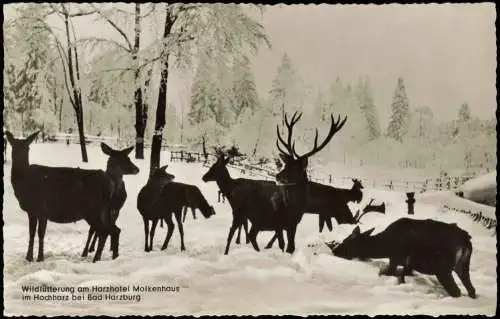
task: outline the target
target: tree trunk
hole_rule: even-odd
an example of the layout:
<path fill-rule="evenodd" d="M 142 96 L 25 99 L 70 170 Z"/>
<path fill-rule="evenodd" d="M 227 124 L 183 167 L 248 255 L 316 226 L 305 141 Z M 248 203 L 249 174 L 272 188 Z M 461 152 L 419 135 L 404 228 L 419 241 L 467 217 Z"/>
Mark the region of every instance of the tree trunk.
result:
<path fill-rule="evenodd" d="M 85 139 L 84 130 L 83 111 L 81 105 L 80 106 L 77 112 L 77 123 L 79 135 L 80 147 L 81 147 L 82 159 L 83 162 L 88 162 L 88 158 L 87 153 Z"/>
<path fill-rule="evenodd" d="M 144 159 L 144 131 L 145 133 L 147 115 L 145 116 L 143 108 L 143 103 L 142 90 L 140 80 L 140 71 L 138 63 L 138 54 L 140 45 L 141 23 L 141 16 L 140 4 L 136 2 L 135 7 L 134 45 L 132 58 L 134 63 L 135 68 L 134 77 L 135 91 L 134 96 L 134 100 L 136 112 L 136 121 L 135 125 L 136 133 L 135 158 L 138 159 Z"/>
<path fill-rule="evenodd" d="M 143 112 L 142 89 L 138 86 L 135 91 L 134 98 L 135 96 L 136 121 L 135 125 L 136 133 L 135 158 L 138 159 L 144 159 L 144 135 L 146 123 L 145 119 L 143 117 L 144 113 Z M 135 73 L 136 79 L 137 84 L 139 80 L 139 72 L 137 69 Z"/>
<path fill-rule="evenodd" d="M 87 152 L 86 148 L 84 132 L 83 107 L 81 96 L 81 91 L 77 86 L 78 84 L 75 79 L 75 74 L 74 69 L 77 73 L 77 77 L 79 77 L 78 73 L 79 71 L 77 49 L 73 42 L 71 41 L 69 27 L 69 14 L 66 10 L 63 4 L 61 4 L 64 14 L 64 21 L 66 33 L 66 37 L 68 46 L 67 51 L 68 65 L 68 69 L 69 79 L 71 84 L 72 92 L 67 92 L 73 95 L 73 106 L 75 110 L 76 114 L 79 135 L 82 157 L 82 162 L 88 162 Z M 73 54 L 75 54 L 75 60 L 73 64 Z"/>
<path fill-rule="evenodd" d="M 155 129 L 153 135 L 151 148 L 150 171 L 150 177 L 154 171 L 160 167 L 160 155 L 163 136 L 163 132 L 165 125 L 165 115 L 167 99 L 167 92 L 168 70 L 169 65 L 168 62 L 168 57 L 166 57 L 162 67 L 161 78 L 160 84 L 158 101 L 156 113 L 155 125 Z"/>
<path fill-rule="evenodd" d="M 163 55 L 163 62 L 161 70 L 161 76 L 155 123 L 155 128 L 152 140 L 150 164 L 150 177 L 154 171 L 160 167 L 160 156 L 163 133 L 165 125 L 165 113 L 167 101 L 167 85 L 169 70 L 169 62 L 168 60 L 169 56 L 164 48 L 162 53 Z M 167 39 L 171 32 L 175 19 L 169 6 L 167 9 L 163 39 Z"/>

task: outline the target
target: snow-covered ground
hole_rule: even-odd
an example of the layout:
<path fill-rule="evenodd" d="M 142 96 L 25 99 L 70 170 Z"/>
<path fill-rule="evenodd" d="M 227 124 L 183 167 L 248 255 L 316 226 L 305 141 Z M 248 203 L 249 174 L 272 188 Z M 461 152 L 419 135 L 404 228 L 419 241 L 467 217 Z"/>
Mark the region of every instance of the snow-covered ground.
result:
<path fill-rule="evenodd" d="M 262 251 L 257 253 L 250 245 L 232 243 L 229 255 L 222 255 L 232 217 L 228 203 L 217 203 L 217 186 L 213 183 L 202 183 L 201 177 L 207 169 L 200 164 L 170 163 L 168 171 L 176 175 L 176 180 L 198 185 L 210 203 L 214 205 L 217 215 L 205 220 L 198 212 L 196 221 L 189 214 L 185 224 L 186 252 L 181 252 L 177 226 L 167 250 L 161 252 L 160 248 L 166 234 L 166 228 L 157 228 L 153 253 L 144 252 L 143 222 L 136 209 L 136 195 L 147 179 L 149 160 L 135 161 L 141 170 L 139 175 L 125 177 L 128 198 L 118 220 L 118 226 L 122 229 L 120 243 L 120 257 L 112 261 L 107 243 L 102 262 L 92 263 L 93 254 L 86 258 L 80 257 L 89 226 L 83 221 L 66 225 L 49 223 L 45 239 L 45 261 L 28 263 L 25 259 L 28 237 L 27 215 L 20 208 L 10 185 L 10 157 L 5 165 L 3 213 L 4 223 L 4 293 L 5 315 L 65 315 L 184 314 L 196 315 L 211 314 L 399 314 L 478 314 L 493 315 L 496 311 L 496 237 L 466 216 L 442 211 L 442 193 L 427 194 L 416 197 L 415 218 L 431 218 L 456 223 L 471 233 L 474 250 L 471 263 L 471 278 L 479 297 L 474 300 L 467 297 L 465 289 L 456 276 L 457 282 L 465 296 L 457 299 L 448 297 L 433 276 L 419 275 L 407 278 L 406 284 L 397 285 L 397 278 L 377 276 L 379 270 L 388 260 L 378 260 L 369 262 L 349 261 L 334 257 L 323 243 L 332 240 L 341 240 L 352 231 L 353 226 L 346 225 L 336 226 L 333 231 L 319 234 L 317 216 L 305 215 L 297 231 L 297 251 L 291 256 L 282 252 L 276 247 L 270 250 L 263 249 L 272 233 L 261 233 L 258 240 Z M 38 285 L 82 287 L 116 285 L 179 286 L 179 292 L 140 293 L 141 302 L 105 301 L 23 301 L 22 285 Z M 81 164 L 78 146 L 34 144 L 31 149 L 31 162 L 53 166 L 60 165 L 88 168 L 105 168 L 106 158 L 97 147 L 89 147 L 90 164 Z M 387 215 L 370 214 L 363 218 L 362 230 L 376 226 L 376 232 L 383 230 L 389 223 L 406 214 L 405 193 L 365 189 L 365 197 L 358 207 L 364 207 L 371 198 L 386 203 Z M 163 164 L 169 159 L 168 154 L 162 154 Z M 239 176 L 239 172 L 231 171 L 233 177 Z M 35 256 L 39 247 L 35 243 Z"/>

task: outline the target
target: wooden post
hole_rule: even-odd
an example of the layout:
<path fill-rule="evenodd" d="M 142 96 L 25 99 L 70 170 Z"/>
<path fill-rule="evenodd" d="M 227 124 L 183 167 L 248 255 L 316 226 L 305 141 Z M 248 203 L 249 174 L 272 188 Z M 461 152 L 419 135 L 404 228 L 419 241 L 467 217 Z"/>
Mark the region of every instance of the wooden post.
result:
<path fill-rule="evenodd" d="M 408 192 L 406 193 L 408 200 L 407 198 L 406 202 L 408 205 L 408 214 L 410 215 L 414 215 L 414 204 L 416 200 L 414 198 L 414 192 Z"/>

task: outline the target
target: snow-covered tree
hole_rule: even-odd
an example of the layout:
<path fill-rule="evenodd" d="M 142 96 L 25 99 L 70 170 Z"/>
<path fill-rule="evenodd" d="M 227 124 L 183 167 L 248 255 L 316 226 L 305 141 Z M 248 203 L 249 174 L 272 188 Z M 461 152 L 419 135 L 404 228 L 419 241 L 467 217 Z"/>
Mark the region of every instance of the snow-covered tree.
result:
<path fill-rule="evenodd" d="M 397 141 L 401 142 L 406 135 L 408 131 L 410 123 L 410 115 L 409 100 L 407 96 L 404 81 L 401 77 L 397 79 L 397 84 L 393 98 L 391 106 L 392 112 L 391 119 L 388 126 L 387 131 L 388 136 Z"/>
<path fill-rule="evenodd" d="M 378 138 L 381 136 L 381 132 L 378 114 L 374 101 L 371 87 L 370 82 L 368 77 L 361 84 L 358 94 L 358 99 L 361 110 L 366 120 L 368 136 L 368 140 L 373 140 Z"/>
<path fill-rule="evenodd" d="M 272 87 L 269 93 L 270 100 L 272 104 L 272 113 L 275 117 L 282 118 L 285 112 L 291 112 L 302 109 L 303 95 L 302 87 L 301 86 L 302 82 L 293 65 L 289 56 L 285 53 L 282 58 L 280 65 L 278 67 L 276 76 L 272 83 Z"/>
<path fill-rule="evenodd" d="M 458 120 L 460 123 L 464 123 L 470 120 L 471 117 L 470 112 L 469 104 L 468 103 L 464 103 L 460 106 L 458 114 Z"/>
<path fill-rule="evenodd" d="M 259 99 L 253 73 L 251 69 L 251 63 L 247 55 L 235 60 L 232 70 L 233 82 L 233 109 L 235 119 L 238 119 L 243 113 L 252 114 L 256 111 L 259 106 Z M 246 112 L 250 109 L 250 113 Z"/>

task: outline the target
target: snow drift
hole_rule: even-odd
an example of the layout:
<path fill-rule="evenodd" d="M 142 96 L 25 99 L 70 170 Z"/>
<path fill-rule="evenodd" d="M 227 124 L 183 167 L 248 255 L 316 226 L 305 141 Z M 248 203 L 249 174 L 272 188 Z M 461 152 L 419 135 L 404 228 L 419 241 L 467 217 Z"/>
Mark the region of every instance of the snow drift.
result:
<path fill-rule="evenodd" d="M 496 202 L 497 186 L 496 177 L 497 175 L 496 170 L 487 174 L 470 180 L 465 183 L 457 190 L 463 192 L 463 197 L 478 203 L 485 204 L 491 206 L 496 207 Z"/>

